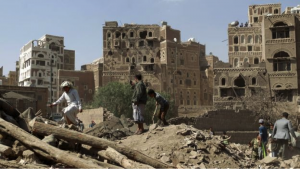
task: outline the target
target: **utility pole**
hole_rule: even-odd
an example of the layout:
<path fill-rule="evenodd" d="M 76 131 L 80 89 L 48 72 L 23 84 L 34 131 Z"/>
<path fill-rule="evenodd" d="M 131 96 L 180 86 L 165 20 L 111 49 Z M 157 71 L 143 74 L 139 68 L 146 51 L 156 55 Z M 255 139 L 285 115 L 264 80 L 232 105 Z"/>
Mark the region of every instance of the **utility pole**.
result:
<path fill-rule="evenodd" d="M 53 58 L 53 54 L 50 58 L 50 104 L 52 104 L 52 96 L 53 98 L 52 89 L 52 77 L 53 71 L 52 64 L 53 60 L 52 56 Z M 53 117 L 53 111 L 52 110 L 53 110 L 51 106 L 51 113 L 51 114 L 49 118 Z"/>
<path fill-rule="evenodd" d="M 174 41 L 176 45 L 175 48 L 175 71 L 173 73 L 173 93 L 174 105 L 176 105 L 175 89 L 175 80 L 177 72 L 177 40 L 178 39 L 174 38 Z"/>

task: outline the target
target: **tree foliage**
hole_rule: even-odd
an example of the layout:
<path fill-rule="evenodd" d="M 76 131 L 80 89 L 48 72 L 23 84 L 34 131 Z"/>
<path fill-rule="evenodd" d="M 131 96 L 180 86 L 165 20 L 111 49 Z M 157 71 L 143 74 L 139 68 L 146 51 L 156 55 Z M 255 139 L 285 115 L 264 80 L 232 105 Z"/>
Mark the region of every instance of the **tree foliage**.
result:
<path fill-rule="evenodd" d="M 239 105 L 242 109 L 246 109 L 250 110 L 255 113 L 258 119 L 261 118 L 267 119 L 267 121 L 274 123 L 278 118 L 279 120 L 282 116 L 282 112 L 288 112 L 293 123 L 296 123 L 294 119 L 296 119 L 297 115 L 297 106 L 296 102 L 291 102 L 285 97 L 274 92 L 275 97 L 270 95 L 270 91 L 267 89 L 258 88 L 256 89 L 251 90 L 251 94 L 241 97 L 234 97 L 227 101 L 222 104 L 215 104 L 214 108 L 217 109 L 224 109 L 226 106 L 234 108 L 235 106 Z"/>
<path fill-rule="evenodd" d="M 129 84 L 125 84 L 117 82 L 111 82 L 105 86 L 98 89 L 94 96 L 94 100 L 93 101 L 89 107 L 93 108 L 102 107 L 106 108 L 111 112 L 117 117 L 120 117 L 122 114 L 129 118 L 132 118 L 133 111 L 132 108 L 131 97 L 132 99 L 133 90 Z M 148 100 L 146 105 L 144 117 L 147 124 L 152 123 L 152 119 L 153 113 L 155 109 L 155 99 L 153 98 L 148 97 Z M 163 92 L 161 93 L 160 93 L 163 97 L 169 101 L 170 106 L 169 110 L 167 114 L 167 119 L 173 117 L 177 115 L 175 110 L 174 107 L 174 102 L 170 100 L 170 94 Z"/>

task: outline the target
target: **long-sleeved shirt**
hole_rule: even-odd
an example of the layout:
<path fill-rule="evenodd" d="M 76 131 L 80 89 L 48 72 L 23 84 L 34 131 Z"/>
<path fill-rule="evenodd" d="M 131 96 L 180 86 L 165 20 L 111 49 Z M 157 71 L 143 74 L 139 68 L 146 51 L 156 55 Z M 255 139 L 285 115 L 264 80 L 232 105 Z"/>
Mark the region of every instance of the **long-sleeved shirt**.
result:
<path fill-rule="evenodd" d="M 52 104 L 58 104 L 64 101 L 68 101 L 67 102 L 68 105 L 73 104 L 77 105 L 79 109 L 82 109 L 81 105 L 81 101 L 78 93 L 77 90 L 72 88 L 73 89 L 70 89 L 68 93 L 64 92 L 60 98 L 55 102 Z"/>
<path fill-rule="evenodd" d="M 143 82 L 144 81 L 140 81 L 135 85 L 134 92 L 132 98 L 132 102 L 135 103 L 142 104 L 146 104 L 147 100 L 146 86 L 145 85 Z"/>
<path fill-rule="evenodd" d="M 159 94 L 160 93 L 155 92 L 156 94 L 155 99 L 158 104 L 160 104 L 160 109 L 163 110 L 164 110 L 165 106 L 168 105 L 168 101 Z"/>

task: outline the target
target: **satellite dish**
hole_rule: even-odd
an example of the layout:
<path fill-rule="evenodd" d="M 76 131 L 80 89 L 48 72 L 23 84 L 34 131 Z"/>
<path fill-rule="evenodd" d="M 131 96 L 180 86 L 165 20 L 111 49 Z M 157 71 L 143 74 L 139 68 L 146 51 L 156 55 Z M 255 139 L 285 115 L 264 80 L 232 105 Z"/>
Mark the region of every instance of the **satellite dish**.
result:
<path fill-rule="evenodd" d="M 193 37 L 191 38 L 189 38 L 188 41 L 195 42 L 197 40 Z"/>
<path fill-rule="evenodd" d="M 238 26 L 239 24 L 239 22 L 237 21 L 233 21 L 235 22 L 231 22 L 231 26 Z"/>

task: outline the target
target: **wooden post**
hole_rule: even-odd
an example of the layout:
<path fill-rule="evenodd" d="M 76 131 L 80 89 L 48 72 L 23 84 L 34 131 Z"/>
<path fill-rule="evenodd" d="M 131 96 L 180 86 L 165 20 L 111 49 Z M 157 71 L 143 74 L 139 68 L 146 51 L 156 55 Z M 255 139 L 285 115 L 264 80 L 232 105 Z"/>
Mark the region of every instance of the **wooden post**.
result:
<path fill-rule="evenodd" d="M 13 137 L 21 142 L 27 147 L 31 149 L 36 153 L 42 156 L 51 160 L 65 164 L 71 167 L 82 168 L 99 168 L 100 166 L 93 163 L 93 162 L 82 159 L 76 156 L 61 150 L 50 145 L 33 136 L 22 129 L 0 118 L 0 131 L 9 135 Z"/>
<path fill-rule="evenodd" d="M 169 165 L 157 160 L 150 157 L 138 151 L 132 149 L 126 146 L 120 145 L 114 142 L 109 141 L 105 139 L 99 138 L 93 136 L 78 132 L 54 126 L 49 125 L 35 121 L 31 121 L 30 124 L 34 133 L 36 133 L 44 135 L 48 135 L 53 134 L 56 138 L 65 140 L 69 141 L 73 141 L 84 144 L 89 145 L 93 147 L 98 148 L 105 150 L 109 147 L 111 147 L 131 159 L 151 166 L 157 168 L 173 168 L 173 166 Z"/>
<path fill-rule="evenodd" d="M 6 146 L 2 144 L 0 144 L 0 154 L 1 154 L 7 157 L 8 156 L 10 156 L 13 152 L 11 147 Z"/>
<path fill-rule="evenodd" d="M 120 165 L 125 168 L 153 168 L 153 167 L 133 161 L 129 159 L 125 156 L 121 154 L 112 148 L 110 147 L 104 151 L 100 151 L 99 150 L 98 155 L 104 158 L 114 162 Z"/>

